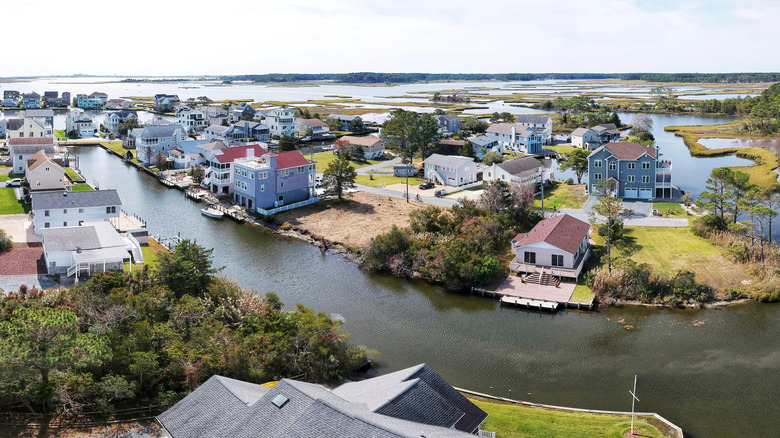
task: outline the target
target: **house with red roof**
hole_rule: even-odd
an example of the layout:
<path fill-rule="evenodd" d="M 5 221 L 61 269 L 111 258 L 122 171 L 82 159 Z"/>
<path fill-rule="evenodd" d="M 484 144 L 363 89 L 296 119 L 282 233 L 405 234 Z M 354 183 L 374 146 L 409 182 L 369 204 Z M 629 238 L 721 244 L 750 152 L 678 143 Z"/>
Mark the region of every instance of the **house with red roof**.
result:
<path fill-rule="evenodd" d="M 266 150 L 259 144 L 253 145 L 229 147 L 214 150 L 212 157 L 208 160 L 208 166 L 205 172 L 204 184 L 209 186 L 211 192 L 221 195 L 228 195 L 233 193 L 234 166 L 237 161 L 245 161 L 252 160 L 266 154 Z"/>
<path fill-rule="evenodd" d="M 318 201 L 315 191 L 316 163 L 305 158 L 298 150 L 276 153 L 267 153 L 251 159 L 236 160 L 234 164 L 233 201 L 237 204 L 245 207 L 249 210 L 262 214 L 273 214 L 276 209 L 282 208 L 287 209 L 309 204 Z"/>
<path fill-rule="evenodd" d="M 588 223 L 567 214 L 541 220 L 530 232 L 518 234 L 512 241 L 512 252 L 516 255 L 510 265 L 510 271 L 531 275 L 535 273 L 576 279 L 582 271 L 585 262 L 590 254 L 589 233 L 590 227 Z"/>

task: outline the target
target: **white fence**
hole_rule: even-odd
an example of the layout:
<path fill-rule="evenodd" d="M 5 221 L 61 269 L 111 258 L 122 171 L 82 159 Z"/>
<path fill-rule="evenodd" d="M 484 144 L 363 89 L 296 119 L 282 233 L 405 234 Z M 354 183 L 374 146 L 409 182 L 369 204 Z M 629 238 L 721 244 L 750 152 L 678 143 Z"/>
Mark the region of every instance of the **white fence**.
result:
<path fill-rule="evenodd" d="M 281 212 L 304 206 L 312 204 L 321 200 L 317 197 L 313 197 L 304 201 L 297 202 L 292 204 L 282 206 L 267 210 L 260 208 L 256 208 L 257 213 L 261 214 L 266 216 L 275 214 Z"/>

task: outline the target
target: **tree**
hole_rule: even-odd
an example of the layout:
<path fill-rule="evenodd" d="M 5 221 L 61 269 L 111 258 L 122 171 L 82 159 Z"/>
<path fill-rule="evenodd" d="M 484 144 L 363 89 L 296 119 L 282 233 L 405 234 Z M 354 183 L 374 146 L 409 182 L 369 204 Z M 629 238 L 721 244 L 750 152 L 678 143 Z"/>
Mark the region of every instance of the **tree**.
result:
<path fill-rule="evenodd" d="M 400 109 L 396 109 L 391 112 L 391 116 L 388 120 L 384 122 L 382 133 L 386 136 L 399 147 L 403 149 L 408 149 L 411 147 L 410 143 L 413 137 L 419 115 L 417 113 Z"/>
<path fill-rule="evenodd" d="M 763 204 L 757 204 L 749 207 L 750 214 L 755 218 L 759 226 L 759 236 L 761 252 L 761 258 L 762 264 L 765 260 L 764 246 L 765 238 L 765 224 L 770 223 L 770 225 L 772 220 L 777 214 L 777 212 Z M 770 239 L 771 241 L 771 234 Z"/>
<path fill-rule="evenodd" d="M 349 153 L 344 155 L 349 159 L 351 158 L 355 161 L 365 161 L 365 153 L 364 149 L 360 146 L 356 145 L 351 148 L 350 147 Z"/>
<path fill-rule="evenodd" d="M 730 186 L 733 172 L 727 168 L 715 168 L 711 173 L 711 177 L 707 179 L 705 189 L 699 196 L 696 203 L 699 207 L 709 210 L 720 217 L 721 222 L 725 224 L 725 214 L 729 209 L 733 208 L 730 198 Z"/>
<path fill-rule="evenodd" d="M 771 243 L 772 239 L 772 224 L 774 220 L 778 215 L 778 211 L 780 210 L 780 188 L 775 186 L 763 189 L 759 195 L 760 202 L 769 209 L 767 212 L 769 216 L 768 221 L 768 238 Z"/>
<path fill-rule="evenodd" d="M 581 180 L 584 174 L 588 173 L 588 161 L 589 151 L 582 149 L 575 149 L 570 153 L 568 154 L 565 161 L 560 164 L 560 169 L 563 171 L 570 169 L 574 171 L 577 178 L 577 184 L 582 184 Z"/>
<path fill-rule="evenodd" d="M 350 130 L 354 133 L 358 133 L 362 132 L 365 128 L 363 123 L 361 119 L 357 118 L 353 119 L 350 123 Z"/>
<path fill-rule="evenodd" d="M 733 215 L 733 222 L 736 223 L 738 219 L 741 210 L 750 208 L 742 202 L 748 193 L 757 191 L 757 187 L 750 183 L 750 175 L 740 171 L 733 171 L 728 181 L 728 196 L 732 199 Z"/>
<path fill-rule="evenodd" d="M 632 126 L 631 130 L 631 134 L 638 135 L 643 132 L 647 132 L 651 133 L 653 126 L 653 120 L 646 114 L 642 113 L 638 113 L 633 116 L 631 124 Z"/>
<path fill-rule="evenodd" d="M 193 183 L 197 185 L 201 184 L 205 176 L 205 174 L 204 170 L 200 167 L 193 167 L 189 170 L 188 175 L 192 177 Z"/>
<path fill-rule="evenodd" d="M 167 157 L 164 152 L 161 150 L 154 154 L 154 160 L 157 164 L 157 167 L 162 170 L 168 169 L 167 168 L 167 166 L 168 162 Z"/>
<path fill-rule="evenodd" d="M 606 227 L 606 236 L 605 241 L 608 269 L 611 273 L 612 267 L 612 250 L 615 240 L 615 232 L 619 226 L 622 228 L 622 220 L 620 216 L 624 211 L 622 203 L 622 200 L 612 195 L 616 189 L 614 180 L 604 180 L 597 185 L 597 193 L 599 193 L 599 203 L 595 205 L 589 213 L 591 223 L 595 227 L 602 225 Z"/>
<path fill-rule="evenodd" d="M 411 141 L 420 152 L 421 158 L 426 159 L 433 146 L 438 140 L 440 136 L 438 123 L 431 114 L 426 114 L 417 117 L 412 132 Z"/>
<path fill-rule="evenodd" d="M 488 128 L 488 123 L 484 121 L 478 119 L 474 117 L 464 117 L 461 121 L 461 129 L 474 133 L 484 133 Z"/>
<path fill-rule="evenodd" d="M 355 168 L 349 162 L 345 154 L 339 154 L 337 159 L 330 163 L 324 172 L 323 177 L 323 181 L 328 192 L 332 194 L 336 194 L 341 201 L 344 190 L 355 187 L 355 179 L 357 175 Z"/>
<path fill-rule="evenodd" d="M 0 253 L 11 250 L 13 247 L 13 242 L 4 230 L 0 229 Z"/>
<path fill-rule="evenodd" d="M 129 118 L 120 123 L 118 127 L 118 131 L 120 135 L 127 135 L 129 131 L 133 129 L 142 127 L 137 118 Z"/>
<path fill-rule="evenodd" d="M 471 158 L 475 158 L 476 156 L 473 145 L 470 141 L 466 140 L 463 146 L 459 149 L 458 154 L 461 156 L 469 157 Z"/>
<path fill-rule="evenodd" d="M 295 150 L 295 140 L 291 136 L 287 135 L 282 135 L 279 141 L 279 152 L 291 151 Z"/>
<path fill-rule="evenodd" d="M 212 275 L 221 271 L 212 267 L 212 255 L 213 249 L 207 249 L 188 240 L 184 240 L 175 247 L 174 251 L 161 253 L 158 259 L 156 270 L 157 278 L 179 297 L 188 294 L 198 297 L 202 297 L 212 281 Z"/>
<path fill-rule="evenodd" d="M 494 151 L 490 151 L 486 153 L 483 156 L 482 160 L 484 164 L 489 166 L 494 164 L 503 162 L 503 156 L 499 153 Z"/>

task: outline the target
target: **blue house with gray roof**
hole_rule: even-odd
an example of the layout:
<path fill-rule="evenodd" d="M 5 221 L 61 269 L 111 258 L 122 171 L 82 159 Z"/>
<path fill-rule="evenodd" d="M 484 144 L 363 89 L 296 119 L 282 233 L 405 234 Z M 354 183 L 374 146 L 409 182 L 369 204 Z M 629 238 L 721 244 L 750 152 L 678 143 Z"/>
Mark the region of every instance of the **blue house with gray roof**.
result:
<path fill-rule="evenodd" d="M 135 147 L 137 151 L 139 161 L 145 164 L 157 164 L 157 157 L 160 153 L 167 155 L 168 151 L 177 147 L 188 138 L 185 130 L 179 124 L 170 124 L 168 125 L 149 125 L 139 130 L 134 129 L 129 134 L 135 138 Z"/>

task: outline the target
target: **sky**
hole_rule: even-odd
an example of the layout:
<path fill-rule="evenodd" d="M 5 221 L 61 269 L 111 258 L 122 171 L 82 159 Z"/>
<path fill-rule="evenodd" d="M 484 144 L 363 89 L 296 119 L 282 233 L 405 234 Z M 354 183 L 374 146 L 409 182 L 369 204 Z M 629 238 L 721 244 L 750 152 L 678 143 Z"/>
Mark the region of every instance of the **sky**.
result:
<path fill-rule="evenodd" d="M 780 59 L 777 55 L 780 39 L 780 0 L 418 0 L 209 0 L 128 0 L 120 3 L 89 0 L 0 0 L 7 55 L 0 67 L 0 76 L 93 74 L 98 75 L 229 75 L 233 74 L 349 72 L 359 71 L 456 73 L 629 72 L 731 72 L 780 71 Z"/>

